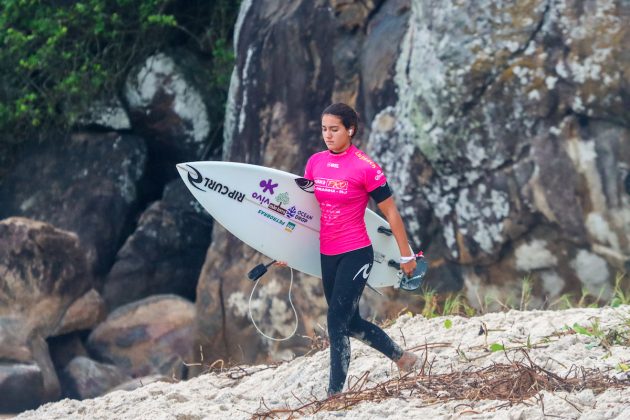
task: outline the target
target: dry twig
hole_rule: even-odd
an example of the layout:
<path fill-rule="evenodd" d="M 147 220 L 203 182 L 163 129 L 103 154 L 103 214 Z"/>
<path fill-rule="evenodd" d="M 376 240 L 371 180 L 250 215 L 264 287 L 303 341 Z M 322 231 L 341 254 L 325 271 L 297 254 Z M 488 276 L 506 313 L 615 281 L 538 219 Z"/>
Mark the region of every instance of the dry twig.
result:
<path fill-rule="evenodd" d="M 587 369 L 571 369 L 564 378 L 534 363 L 527 352 L 523 350 L 523 360 L 500 364 L 496 363 L 487 367 L 443 374 L 432 374 L 431 369 L 425 370 L 427 362 L 426 356 L 421 370 L 369 387 L 368 372 L 357 379 L 347 392 L 338 394 L 323 400 L 313 399 L 309 401 L 298 400 L 300 405 L 293 408 L 288 407 L 271 409 L 263 403 L 257 412 L 252 415 L 254 419 L 293 418 L 312 415 L 323 410 L 330 411 L 346 410 L 364 402 L 378 403 L 390 398 L 418 398 L 428 405 L 450 401 L 470 401 L 468 405 L 472 411 L 472 403 L 483 400 L 496 400 L 505 402 L 494 409 L 506 408 L 516 404 L 528 404 L 528 400 L 540 395 L 542 391 L 554 392 L 561 391 L 570 392 L 579 391 L 587 388 L 598 394 L 610 388 L 630 387 L 630 379 L 622 380 L 607 376 L 599 370 Z"/>

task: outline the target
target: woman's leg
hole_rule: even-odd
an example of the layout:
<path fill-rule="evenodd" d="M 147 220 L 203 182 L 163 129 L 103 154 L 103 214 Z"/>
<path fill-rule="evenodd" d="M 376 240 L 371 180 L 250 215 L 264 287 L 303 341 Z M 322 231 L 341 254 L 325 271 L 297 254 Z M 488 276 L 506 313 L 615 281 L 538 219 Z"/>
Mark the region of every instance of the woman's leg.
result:
<path fill-rule="evenodd" d="M 356 307 L 349 323 L 348 328 L 350 336 L 361 341 L 375 349 L 394 361 L 399 360 L 403 354 L 403 350 L 379 327 L 372 323 L 360 317 L 357 299 Z M 371 246 L 366 248 L 360 249 L 360 259 L 373 261 L 373 250 Z M 361 292 L 366 284 L 369 276 L 362 277 Z M 358 276 L 355 281 L 359 280 Z"/>
<path fill-rule="evenodd" d="M 328 304 L 328 329 L 330 341 L 330 364 L 329 395 L 341 392 L 346 379 L 350 358 L 350 345 L 349 336 L 359 338 L 394 360 L 399 360 L 403 352 L 380 328 L 360 318 L 358 314 L 358 304 L 369 275 L 373 261 L 373 252 L 371 246 L 336 256 L 328 256 L 322 255 L 322 273 L 324 290 Z"/>

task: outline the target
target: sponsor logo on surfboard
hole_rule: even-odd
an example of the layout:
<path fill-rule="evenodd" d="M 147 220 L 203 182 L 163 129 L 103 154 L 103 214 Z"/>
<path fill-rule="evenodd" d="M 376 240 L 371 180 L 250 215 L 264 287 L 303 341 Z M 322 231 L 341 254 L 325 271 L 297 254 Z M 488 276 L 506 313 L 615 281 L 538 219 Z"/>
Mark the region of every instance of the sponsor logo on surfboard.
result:
<path fill-rule="evenodd" d="M 289 196 L 287 192 L 283 192 L 283 193 L 277 195 L 275 199 L 276 202 L 278 202 L 278 205 L 271 203 L 268 206 L 268 208 L 274 211 L 283 216 L 285 216 L 287 212 L 287 209 L 283 208 L 281 204 L 285 204 L 285 205 L 289 204 L 290 200 Z"/>
<path fill-rule="evenodd" d="M 263 191 L 261 192 L 265 193 L 269 192 L 269 194 L 273 195 L 274 193 L 274 189 L 279 186 L 278 185 L 277 183 L 273 183 L 272 179 L 269 179 L 265 180 L 261 180 L 259 184 Z"/>
<path fill-rule="evenodd" d="M 269 209 L 283 216 L 285 216 L 287 211 L 288 210 L 281 207 L 281 206 L 270 203 L 268 206 Z"/>
<path fill-rule="evenodd" d="M 299 210 L 294 206 L 293 206 L 286 210 L 286 212 L 285 216 L 288 218 L 297 220 L 301 222 L 306 223 L 313 219 L 313 216 L 303 211 Z"/>
<path fill-rule="evenodd" d="M 288 221 L 286 228 L 285 226 L 285 231 L 292 233 L 296 226 L 296 224 L 295 223 L 289 222 Z"/>
<path fill-rule="evenodd" d="M 245 195 L 239 191 L 209 178 L 202 175 L 197 169 L 190 165 L 186 165 L 195 172 L 196 176 L 194 178 L 189 170 L 187 177 L 190 184 L 197 189 L 204 192 L 213 191 L 222 195 L 226 195 L 230 198 L 240 202 L 244 201 Z M 202 186 L 207 188 L 207 190 L 201 188 Z"/>
<path fill-rule="evenodd" d="M 256 193 L 258 192 L 253 192 L 252 194 L 252 198 L 257 199 L 259 203 L 263 205 L 268 204 L 270 203 L 270 199 L 267 197 L 261 194 Z"/>
<path fill-rule="evenodd" d="M 314 182 L 311 180 L 304 178 L 298 178 L 294 180 L 298 187 L 304 191 L 310 193 L 314 193 Z"/>
<path fill-rule="evenodd" d="M 281 226 L 285 226 L 287 223 L 281 219 L 261 209 L 258 209 L 258 214 L 263 216 L 264 218 L 273 222 Z"/>

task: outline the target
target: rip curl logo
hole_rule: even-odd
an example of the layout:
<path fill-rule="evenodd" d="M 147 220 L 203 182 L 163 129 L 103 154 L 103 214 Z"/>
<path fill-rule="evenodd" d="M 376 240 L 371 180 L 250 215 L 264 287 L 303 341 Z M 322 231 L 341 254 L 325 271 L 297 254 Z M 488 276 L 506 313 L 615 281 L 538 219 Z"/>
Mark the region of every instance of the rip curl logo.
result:
<path fill-rule="evenodd" d="M 367 280 L 369 276 L 371 267 L 371 264 L 367 263 L 369 264 L 366 264 L 362 267 L 359 270 L 355 275 L 353 278 L 353 282 L 354 281 L 360 273 L 364 279 Z"/>
<path fill-rule="evenodd" d="M 205 177 L 195 168 L 190 165 L 185 165 L 195 173 L 195 178 L 189 169 L 187 177 L 191 186 L 203 192 L 207 192 L 212 191 L 240 202 L 243 202 L 245 195 L 239 191 L 212 179 Z M 207 190 L 200 187 L 201 186 L 205 186 Z"/>
<path fill-rule="evenodd" d="M 261 188 L 263 188 L 262 192 L 264 193 L 269 192 L 272 196 L 274 193 L 274 188 L 278 187 L 278 183 L 273 183 L 272 179 L 267 179 L 269 180 L 262 180 L 259 184 Z"/>
<path fill-rule="evenodd" d="M 201 184 L 203 181 L 203 177 L 201 173 L 195 168 L 190 165 L 185 165 L 194 171 L 197 177 L 193 178 L 191 172 L 187 170 L 187 176 L 188 180 L 191 185 L 192 186 L 197 189 L 204 192 L 206 191 L 197 186 L 197 184 Z"/>

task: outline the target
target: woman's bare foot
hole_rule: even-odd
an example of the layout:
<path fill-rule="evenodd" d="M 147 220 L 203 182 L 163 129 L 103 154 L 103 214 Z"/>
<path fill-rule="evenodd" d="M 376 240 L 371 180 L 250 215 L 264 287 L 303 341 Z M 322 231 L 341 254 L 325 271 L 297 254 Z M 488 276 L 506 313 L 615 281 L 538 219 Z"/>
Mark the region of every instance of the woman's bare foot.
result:
<path fill-rule="evenodd" d="M 396 362 L 397 366 L 400 370 L 404 372 L 408 372 L 412 370 L 419 358 L 413 353 L 408 351 L 404 351 L 403 355 Z"/>

